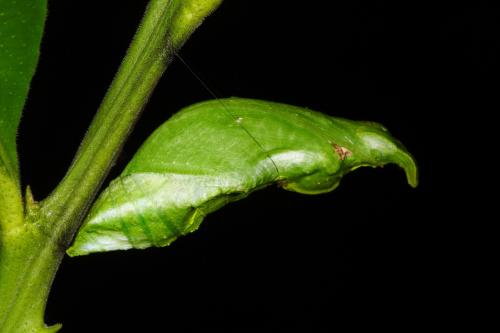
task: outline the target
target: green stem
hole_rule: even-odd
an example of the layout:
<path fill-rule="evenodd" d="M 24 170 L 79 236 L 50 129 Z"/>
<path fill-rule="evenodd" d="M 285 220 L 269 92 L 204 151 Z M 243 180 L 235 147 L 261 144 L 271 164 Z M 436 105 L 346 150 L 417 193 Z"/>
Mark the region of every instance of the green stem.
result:
<path fill-rule="evenodd" d="M 36 228 L 28 226 L 25 228 L 19 229 L 16 236 L 9 237 L 3 242 L 0 252 L 1 263 L 0 268 L 0 293 L 2 297 L 0 301 L 0 332 L 10 333 L 19 332 L 42 332 L 46 333 L 55 332 L 59 329 L 60 325 L 45 327 L 43 320 L 43 316 L 46 302 L 53 279 L 64 253 L 59 247 L 59 243 L 51 242 L 47 236 L 39 233 Z"/>
<path fill-rule="evenodd" d="M 0 332 L 5 333 L 28 332 L 48 332 L 43 325 L 43 314 L 48 293 L 54 276 L 65 251 L 79 227 L 100 186 L 103 182 L 156 85 L 175 53 L 209 14 L 219 6 L 222 0 L 151 0 L 137 33 L 65 177 L 50 196 L 37 206 L 28 207 L 25 222 L 22 226 L 4 237 L 0 250 Z M 56 326 L 48 331 L 56 331 Z"/>
<path fill-rule="evenodd" d="M 142 23 L 113 83 L 88 131 L 66 176 L 51 196 L 42 203 L 42 212 L 56 217 L 54 227 L 58 236 L 67 243 L 71 240 L 74 232 L 80 225 L 83 215 L 116 158 L 156 85 L 176 51 L 185 41 L 206 16 L 219 5 L 220 0 L 153 0 L 149 5 Z"/>

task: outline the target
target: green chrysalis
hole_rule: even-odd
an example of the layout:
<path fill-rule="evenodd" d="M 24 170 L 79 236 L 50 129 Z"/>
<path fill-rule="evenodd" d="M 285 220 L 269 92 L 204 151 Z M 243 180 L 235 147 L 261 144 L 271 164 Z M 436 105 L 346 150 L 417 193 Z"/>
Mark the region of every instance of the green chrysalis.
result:
<path fill-rule="evenodd" d="M 319 194 L 333 190 L 345 174 L 361 166 L 381 166 L 393 162 L 405 170 L 410 185 L 417 186 L 417 171 L 415 161 L 403 146 L 389 134 L 385 128 L 377 123 L 354 121 L 332 117 L 303 108 L 266 101 L 231 98 L 204 102 L 183 109 L 157 129 L 143 145 L 119 177 L 104 190 L 92 208 L 68 253 L 72 256 L 112 250 L 168 245 L 179 236 L 196 230 L 205 216 L 228 203 L 245 197 L 253 191 L 275 183 L 288 190 L 306 194 Z"/>

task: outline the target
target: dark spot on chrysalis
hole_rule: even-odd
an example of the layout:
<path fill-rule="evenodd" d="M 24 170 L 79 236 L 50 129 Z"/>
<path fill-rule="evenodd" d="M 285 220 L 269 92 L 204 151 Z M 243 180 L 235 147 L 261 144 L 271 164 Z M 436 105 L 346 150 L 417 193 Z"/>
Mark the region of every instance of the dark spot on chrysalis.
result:
<path fill-rule="evenodd" d="M 352 156 L 352 152 L 348 149 L 337 144 L 333 144 L 333 147 L 335 151 L 339 156 L 340 160 L 345 160 L 347 157 Z"/>
<path fill-rule="evenodd" d="M 280 188 L 286 188 L 288 185 L 288 181 L 284 180 L 281 180 L 277 182 L 276 185 Z"/>

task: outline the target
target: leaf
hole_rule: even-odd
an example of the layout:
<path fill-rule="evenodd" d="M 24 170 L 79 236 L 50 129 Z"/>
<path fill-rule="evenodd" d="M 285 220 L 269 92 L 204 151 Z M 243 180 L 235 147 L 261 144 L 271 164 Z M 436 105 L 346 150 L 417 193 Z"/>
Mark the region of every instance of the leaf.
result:
<path fill-rule="evenodd" d="M 35 71 L 39 55 L 39 51 L 46 13 L 46 0 L 0 0 L 0 224 L 18 223 L 22 217 L 22 207 L 19 180 L 19 170 L 16 149 L 16 135 L 23 107 L 28 93 L 30 82 Z"/>
<path fill-rule="evenodd" d="M 152 134 L 118 178 L 113 181 L 97 200 L 68 252 L 70 256 L 82 255 L 94 252 L 167 245 L 180 236 L 196 230 L 205 216 L 228 203 L 245 197 L 253 191 L 275 183 L 287 190 L 308 194 L 326 193 L 334 189 L 345 174 L 361 166 L 381 166 L 392 162 L 405 169 L 408 181 L 413 186 L 417 186 L 417 171 L 414 159 L 399 142 L 391 137 L 385 128 L 376 123 L 354 121 L 331 117 L 302 108 L 265 101 L 232 98 L 205 102 L 188 107 L 175 115 Z"/>

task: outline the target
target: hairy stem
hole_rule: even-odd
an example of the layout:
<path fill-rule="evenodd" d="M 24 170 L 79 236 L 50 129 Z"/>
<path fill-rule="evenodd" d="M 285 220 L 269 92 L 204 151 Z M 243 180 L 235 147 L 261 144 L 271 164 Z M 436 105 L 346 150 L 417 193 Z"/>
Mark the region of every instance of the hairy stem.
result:
<path fill-rule="evenodd" d="M 66 175 L 50 196 L 39 204 L 28 206 L 24 224 L 13 231 L 0 248 L 0 332 L 5 333 L 30 332 L 55 332 L 59 327 L 46 328 L 43 324 L 43 314 L 48 293 L 54 276 L 65 251 L 79 227 L 100 186 L 104 180 L 151 94 L 177 49 L 181 47 L 195 29 L 200 25 L 204 18 L 219 6 L 222 0 L 151 0 L 135 37 Z"/>

